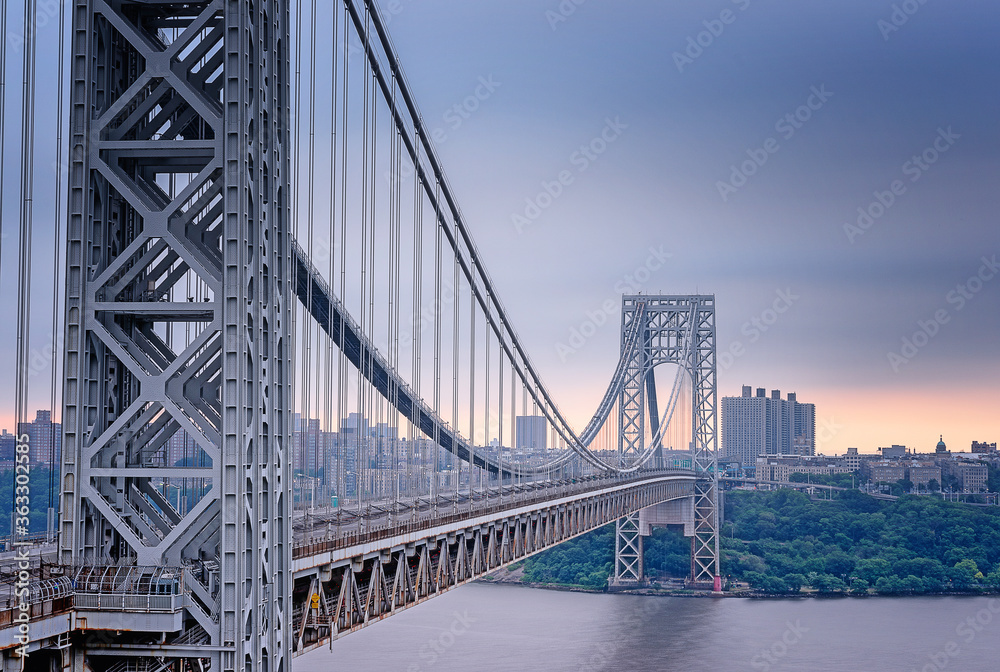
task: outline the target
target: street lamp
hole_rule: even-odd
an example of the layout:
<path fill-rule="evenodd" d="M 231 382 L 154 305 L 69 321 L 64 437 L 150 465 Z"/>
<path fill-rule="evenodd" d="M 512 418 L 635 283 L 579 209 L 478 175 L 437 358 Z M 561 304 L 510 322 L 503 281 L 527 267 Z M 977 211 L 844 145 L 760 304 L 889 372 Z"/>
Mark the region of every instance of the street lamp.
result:
<path fill-rule="evenodd" d="M 181 511 L 180 502 L 181 497 L 180 496 L 181 486 L 169 483 L 164 482 L 163 485 L 165 491 L 167 487 L 168 488 L 177 488 L 177 503 L 175 508 L 182 517 L 185 513 Z M 164 494 L 169 502 L 169 497 L 164 493 Z"/>

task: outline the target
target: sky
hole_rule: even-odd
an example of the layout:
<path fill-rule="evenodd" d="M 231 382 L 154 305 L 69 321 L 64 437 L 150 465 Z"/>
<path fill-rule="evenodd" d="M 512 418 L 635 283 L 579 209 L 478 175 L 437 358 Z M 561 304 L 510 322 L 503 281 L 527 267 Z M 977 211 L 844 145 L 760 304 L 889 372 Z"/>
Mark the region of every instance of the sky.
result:
<path fill-rule="evenodd" d="M 603 303 L 626 288 L 651 293 L 712 293 L 718 301 L 719 396 L 739 395 L 743 384 L 798 393 L 798 399 L 816 404 L 819 451 L 839 454 L 852 445 L 867 453 L 894 443 L 931 451 L 942 433 L 951 449 L 968 451 L 972 440 L 997 441 L 1000 430 L 1000 234 L 997 221 L 1000 168 L 1000 93 L 996 86 L 1000 47 L 995 38 L 1000 6 L 979 2 L 805 1 L 718 0 L 693 2 L 455 2 L 405 0 L 383 3 L 390 31 L 427 125 L 445 131 L 438 149 L 462 208 L 522 340 L 554 395 L 577 424 L 584 424 L 618 358 L 618 314 L 600 326 Z M 566 170 L 572 179 L 551 202 L 543 195 Z"/>
<path fill-rule="evenodd" d="M 895 444 L 931 451 L 941 434 L 952 450 L 968 450 L 971 440 L 1000 440 L 1000 234 L 997 227 L 1000 167 L 999 5 L 968 0 L 712 1 L 486 0 L 468 3 L 438 0 L 381 0 L 383 14 L 426 125 L 437 132 L 436 146 L 471 231 L 525 347 L 559 405 L 578 429 L 590 418 L 618 359 L 618 306 L 622 292 L 715 294 L 717 302 L 720 396 L 739 395 L 742 384 L 797 393 L 800 400 L 817 404 L 818 449 L 829 454 Z M 33 273 L 39 288 L 51 283 L 53 172 L 50 160 L 37 167 Z M 0 310 L 12 317 L 16 259 L 16 188 L 4 197 Z M 37 104 L 40 152 L 55 155 L 55 90 L 45 86 Z M 37 307 L 30 338 L 40 380 L 47 377 L 48 308 Z M 39 27 L 39 72 L 54 72 L 58 40 L 55 21 Z M 15 328 L 9 319 L 0 332 L 0 374 L 9 379 Z M 20 58 L 12 58 L 7 71 L 8 97 L 20 92 Z M 43 384 L 35 384 L 32 408 L 49 406 Z M 17 148 L 5 149 L 5 170 L 17 170 Z M 1 390 L 0 409 L 13 407 L 10 390 Z"/>

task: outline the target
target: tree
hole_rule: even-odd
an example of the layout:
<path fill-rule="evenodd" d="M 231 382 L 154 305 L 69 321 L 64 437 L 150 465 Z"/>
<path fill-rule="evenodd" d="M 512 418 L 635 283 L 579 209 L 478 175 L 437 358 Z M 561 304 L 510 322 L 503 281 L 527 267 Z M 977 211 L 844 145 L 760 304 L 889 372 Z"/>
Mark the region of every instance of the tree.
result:
<path fill-rule="evenodd" d="M 961 490 L 961 487 L 958 478 L 951 474 L 943 473 L 941 485 L 942 489 L 946 489 L 956 493 Z"/>
<path fill-rule="evenodd" d="M 826 572 L 832 575 L 843 577 L 853 570 L 856 562 L 848 555 L 844 552 L 838 549 L 826 557 L 825 564 Z"/>
<path fill-rule="evenodd" d="M 760 588 L 766 592 L 776 594 L 789 592 L 787 585 L 782 578 L 771 576 L 765 576 Z"/>
<path fill-rule="evenodd" d="M 904 586 L 898 577 L 893 576 L 879 578 L 875 585 L 876 592 L 883 594 L 898 594 L 904 590 Z"/>
<path fill-rule="evenodd" d="M 819 574 L 816 578 L 812 580 L 812 584 L 819 592 L 824 593 L 843 592 L 846 588 L 846 584 L 840 579 L 830 574 Z"/>
<path fill-rule="evenodd" d="M 887 560 L 879 558 L 873 559 L 864 559 L 859 561 L 856 566 L 854 571 L 857 576 L 871 584 L 877 585 L 877 581 L 881 578 L 885 578 L 891 574 L 891 566 Z"/>
<path fill-rule="evenodd" d="M 919 558 L 900 560 L 894 563 L 892 569 L 893 573 L 899 576 L 904 576 L 913 575 L 925 579 L 929 579 L 941 582 L 946 576 L 946 570 L 943 564 L 936 559 L 932 559 L 920 557 Z"/>
<path fill-rule="evenodd" d="M 853 578 L 850 585 L 850 593 L 858 595 L 864 595 L 868 593 L 870 586 L 869 582 L 863 579 L 857 578 Z"/>
<path fill-rule="evenodd" d="M 937 492 L 941 490 L 941 486 L 937 479 L 930 479 L 927 484 L 928 489 L 932 492 Z"/>
<path fill-rule="evenodd" d="M 1000 567 L 989 574 L 986 578 L 986 584 L 991 588 L 996 589 L 1000 589 Z"/>
<path fill-rule="evenodd" d="M 974 560 L 970 559 L 965 559 L 955 564 L 950 573 L 950 577 L 955 584 L 960 587 L 970 587 L 976 584 L 983 576 Z"/>
<path fill-rule="evenodd" d="M 921 593 L 925 592 L 925 585 L 923 580 L 913 575 L 909 575 L 901 580 L 903 592 L 911 593 Z"/>
<path fill-rule="evenodd" d="M 806 581 L 806 577 L 799 573 L 788 573 L 783 578 L 789 592 L 799 592 Z M 999 573 L 997 577 L 1000 577 Z"/>
<path fill-rule="evenodd" d="M 987 489 L 991 492 L 1000 492 L 1000 466 L 996 466 L 993 464 L 987 463 L 988 470 Z"/>

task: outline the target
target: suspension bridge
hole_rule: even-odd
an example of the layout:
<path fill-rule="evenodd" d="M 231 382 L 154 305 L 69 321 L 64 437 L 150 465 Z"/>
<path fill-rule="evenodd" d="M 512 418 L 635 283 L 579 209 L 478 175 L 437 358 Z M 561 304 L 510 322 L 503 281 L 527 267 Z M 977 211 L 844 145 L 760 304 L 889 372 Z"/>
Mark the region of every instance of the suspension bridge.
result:
<path fill-rule="evenodd" d="M 62 423 L 62 447 L 49 533 L 39 540 L 15 524 L 3 568 L 11 592 L 0 625 L 4 669 L 37 669 L 119 672 L 289 670 L 293 657 L 589 530 L 615 522 L 617 543 L 612 587 L 642 585 L 642 537 L 657 525 L 681 525 L 692 541 L 691 584 L 719 591 L 715 303 L 712 295 L 624 295 L 619 361 L 588 425 L 576 432 L 533 366 L 497 293 L 428 134 L 374 0 L 319 3 L 315 0 L 78 0 L 62 4 L 59 70 L 58 193 L 55 213 L 53 341 L 63 344 L 49 390 Z M 23 421 L 27 409 L 33 215 L 35 1 L 25 0 L 22 154 L 16 416 Z M 26 591 L 17 589 L 21 568 L 31 576 Z"/>

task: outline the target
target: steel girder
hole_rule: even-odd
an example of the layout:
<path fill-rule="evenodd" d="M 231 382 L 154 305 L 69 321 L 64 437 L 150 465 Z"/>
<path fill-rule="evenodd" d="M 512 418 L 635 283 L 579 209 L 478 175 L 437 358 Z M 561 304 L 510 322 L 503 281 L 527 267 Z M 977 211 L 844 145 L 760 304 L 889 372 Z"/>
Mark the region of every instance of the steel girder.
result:
<path fill-rule="evenodd" d="M 179 2 L 75 0 L 72 11 L 71 95 L 60 554 L 61 565 L 144 565 L 176 568 L 185 592 L 180 632 L 140 633 L 127 613 L 120 614 L 120 632 L 101 638 L 102 650 L 129 643 L 179 667 L 197 643 L 210 644 L 213 669 L 287 671 L 290 631 L 286 615 L 291 588 L 289 441 L 290 306 L 288 13 L 285 0 L 207 0 Z M 202 484 L 183 514 L 164 491 L 167 477 Z M 181 431 L 198 447 L 198 458 L 170 465 L 168 444 Z M 88 654 L 99 644 L 74 639 L 73 667 L 102 669 L 109 664 Z M 196 628 L 204 631 L 204 641 L 189 641 Z M 137 667 L 150 662 L 136 654 Z"/>
<path fill-rule="evenodd" d="M 339 550 L 332 558 L 320 543 L 295 548 L 297 560 L 323 560 L 309 563 L 309 568 L 296 573 L 294 628 L 298 655 L 431 598 L 495 570 L 604 525 L 627 514 L 661 502 L 691 497 L 693 486 L 690 476 L 650 483 L 638 482 L 611 492 L 598 492 L 572 501 L 543 504 L 529 510 L 516 506 L 481 519 L 461 520 L 449 525 L 437 525 L 421 534 L 387 537 L 375 542 L 365 540 Z"/>
<path fill-rule="evenodd" d="M 720 575 L 717 452 L 717 392 L 715 300 L 713 295 L 627 295 L 623 297 L 622 340 L 638 318 L 643 321 L 642 352 L 635 353 L 629 367 L 621 399 L 621 416 L 620 459 L 625 463 L 643 451 L 644 417 L 649 400 L 644 399 L 644 390 L 656 365 L 670 363 L 683 367 L 692 382 L 693 467 L 698 477 L 694 493 L 694 534 L 692 538 L 692 581 L 702 584 L 711 584 L 716 591 L 720 589 Z M 640 582 L 644 579 L 641 564 L 642 544 L 637 514 L 623 518 L 617 523 L 616 562 L 615 579 L 620 582 Z"/>
<path fill-rule="evenodd" d="M 618 467 L 629 467 L 636 463 L 644 448 L 647 377 L 650 371 L 648 360 L 649 351 L 644 325 L 636 325 L 635 321 L 646 320 L 641 309 L 630 313 L 623 313 L 622 336 L 622 357 L 628 356 L 625 347 L 629 335 L 635 329 L 639 329 L 639 346 L 633 349 L 625 365 L 619 408 L 619 444 Z M 613 580 L 615 584 L 643 582 L 643 540 L 639 534 L 638 510 L 616 521 L 616 559 Z"/>

